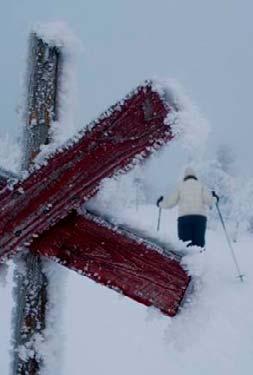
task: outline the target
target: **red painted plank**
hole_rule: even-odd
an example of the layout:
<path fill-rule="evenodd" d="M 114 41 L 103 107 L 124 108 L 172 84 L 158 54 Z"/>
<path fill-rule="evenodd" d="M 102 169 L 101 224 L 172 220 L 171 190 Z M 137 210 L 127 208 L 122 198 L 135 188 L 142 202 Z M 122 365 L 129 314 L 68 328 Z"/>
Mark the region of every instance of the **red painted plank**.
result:
<path fill-rule="evenodd" d="M 169 316 L 175 315 L 189 283 L 190 277 L 180 264 L 180 258 L 172 254 L 170 257 L 161 254 L 162 250 L 159 246 L 143 240 L 125 231 L 119 229 L 98 217 L 87 213 L 83 216 L 73 213 L 36 239 L 31 246 L 31 250 L 42 255 L 52 257 L 62 264 L 82 274 L 143 304 L 156 307 Z"/>
<path fill-rule="evenodd" d="M 134 162 L 139 162 L 137 156 L 147 157 L 151 152 L 172 138 L 172 132 L 170 126 L 164 124 L 164 120 L 171 109 L 165 105 L 158 93 L 153 91 L 149 83 L 148 85 L 140 87 L 121 104 L 114 106 L 87 130 L 80 134 L 79 139 L 73 144 L 66 146 L 63 150 L 58 152 L 49 159 L 47 165 L 42 166 L 39 170 L 34 170 L 27 179 L 17 183 L 12 190 L 6 188 L 0 192 L 1 209 L 0 214 L 0 257 L 20 248 L 29 241 L 34 233 L 41 233 L 67 215 L 70 210 L 77 207 L 96 193 L 103 178 L 111 176 L 120 171 L 126 171 Z"/>

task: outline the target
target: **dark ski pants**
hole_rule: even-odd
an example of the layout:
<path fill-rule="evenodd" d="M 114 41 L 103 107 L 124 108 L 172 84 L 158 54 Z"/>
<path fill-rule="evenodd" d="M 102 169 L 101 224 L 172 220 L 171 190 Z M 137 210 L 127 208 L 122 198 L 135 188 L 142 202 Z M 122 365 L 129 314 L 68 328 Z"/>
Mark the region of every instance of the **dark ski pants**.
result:
<path fill-rule="evenodd" d="M 178 218 L 178 235 L 179 239 L 185 242 L 192 241 L 186 246 L 193 246 L 195 245 L 203 248 L 205 245 L 205 238 L 206 226 L 207 220 L 205 216 L 199 215 L 186 215 L 188 216 L 183 216 Z"/>

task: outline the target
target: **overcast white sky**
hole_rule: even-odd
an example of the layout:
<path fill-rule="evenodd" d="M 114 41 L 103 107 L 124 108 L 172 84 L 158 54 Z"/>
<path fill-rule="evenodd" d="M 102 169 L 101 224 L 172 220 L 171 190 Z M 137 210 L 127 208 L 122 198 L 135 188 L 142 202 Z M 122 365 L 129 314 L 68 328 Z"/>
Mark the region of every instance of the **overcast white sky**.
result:
<path fill-rule="evenodd" d="M 1 128 L 14 133 L 20 125 L 15 110 L 21 90 L 20 85 L 20 78 L 23 72 L 27 46 L 27 36 L 31 26 L 35 23 L 56 20 L 65 20 L 83 42 L 86 51 L 80 56 L 78 69 L 79 85 L 79 111 L 76 117 L 85 122 L 94 117 L 115 101 L 123 96 L 139 82 L 155 75 L 161 77 L 174 77 L 183 85 L 211 123 L 213 131 L 211 138 L 211 145 L 227 142 L 233 146 L 241 163 L 245 164 L 251 175 L 251 159 L 253 155 L 252 140 L 252 129 L 253 119 L 252 109 L 253 25 L 252 20 L 253 6 L 251 0 L 158 0 L 154 1 L 146 0 L 42 0 L 2 0 L 0 16 L 0 37 L 1 53 L 0 66 Z"/>

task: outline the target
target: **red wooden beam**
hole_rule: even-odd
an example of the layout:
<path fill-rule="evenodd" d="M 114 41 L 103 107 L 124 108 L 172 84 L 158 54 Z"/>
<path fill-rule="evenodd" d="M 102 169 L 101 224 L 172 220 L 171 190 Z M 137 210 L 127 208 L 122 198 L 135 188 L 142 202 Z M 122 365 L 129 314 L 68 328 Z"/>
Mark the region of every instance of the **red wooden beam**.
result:
<path fill-rule="evenodd" d="M 38 171 L 35 167 L 27 179 L 18 182 L 12 189 L 6 187 L 0 193 L 1 208 L 0 215 L 0 258 L 28 244 L 32 239 L 33 234 L 39 234 L 67 215 L 70 210 L 77 207 L 96 193 L 102 180 L 120 171 L 125 171 L 135 163 L 139 161 L 138 157 L 145 158 L 156 148 L 173 138 L 171 127 L 163 122 L 172 109 L 163 100 L 158 93 L 152 90 L 150 82 L 146 86 L 141 86 L 122 103 L 117 104 L 79 135 L 78 140 L 58 151 Z"/>
<path fill-rule="evenodd" d="M 78 272 L 143 304 L 156 307 L 169 316 L 174 316 L 178 309 L 190 281 L 190 277 L 180 264 L 180 258 L 172 253 L 169 257 L 162 254 L 163 250 L 158 246 L 141 239 L 130 233 L 118 228 L 96 216 L 88 212 L 83 216 L 73 213 L 44 233 L 32 243 L 31 250 L 38 254 L 51 257 L 65 266 Z"/>

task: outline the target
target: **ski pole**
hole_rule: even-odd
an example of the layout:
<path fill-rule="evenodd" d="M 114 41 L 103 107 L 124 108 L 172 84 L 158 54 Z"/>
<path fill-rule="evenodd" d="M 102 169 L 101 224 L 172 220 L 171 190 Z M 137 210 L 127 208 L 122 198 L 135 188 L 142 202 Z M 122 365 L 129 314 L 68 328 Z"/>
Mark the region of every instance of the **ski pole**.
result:
<path fill-rule="evenodd" d="M 160 227 L 161 218 L 161 214 L 162 210 L 160 206 L 159 208 L 158 220 L 157 227 L 157 231 L 159 231 Z"/>
<path fill-rule="evenodd" d="M 231 252 L 232 256 L 233 259 L 237 270 L 238 276 L 243 283 L 243 278 L 244 276 L 240 271 L 239 265 L 237 260 L 235 254 L 231 241 L 226 228 L 225 223 L 223 218 L 219 207 L 218 202 L 216 202 L 216 206 L 221 223 L 224 230 L 225 235 Z"/>

